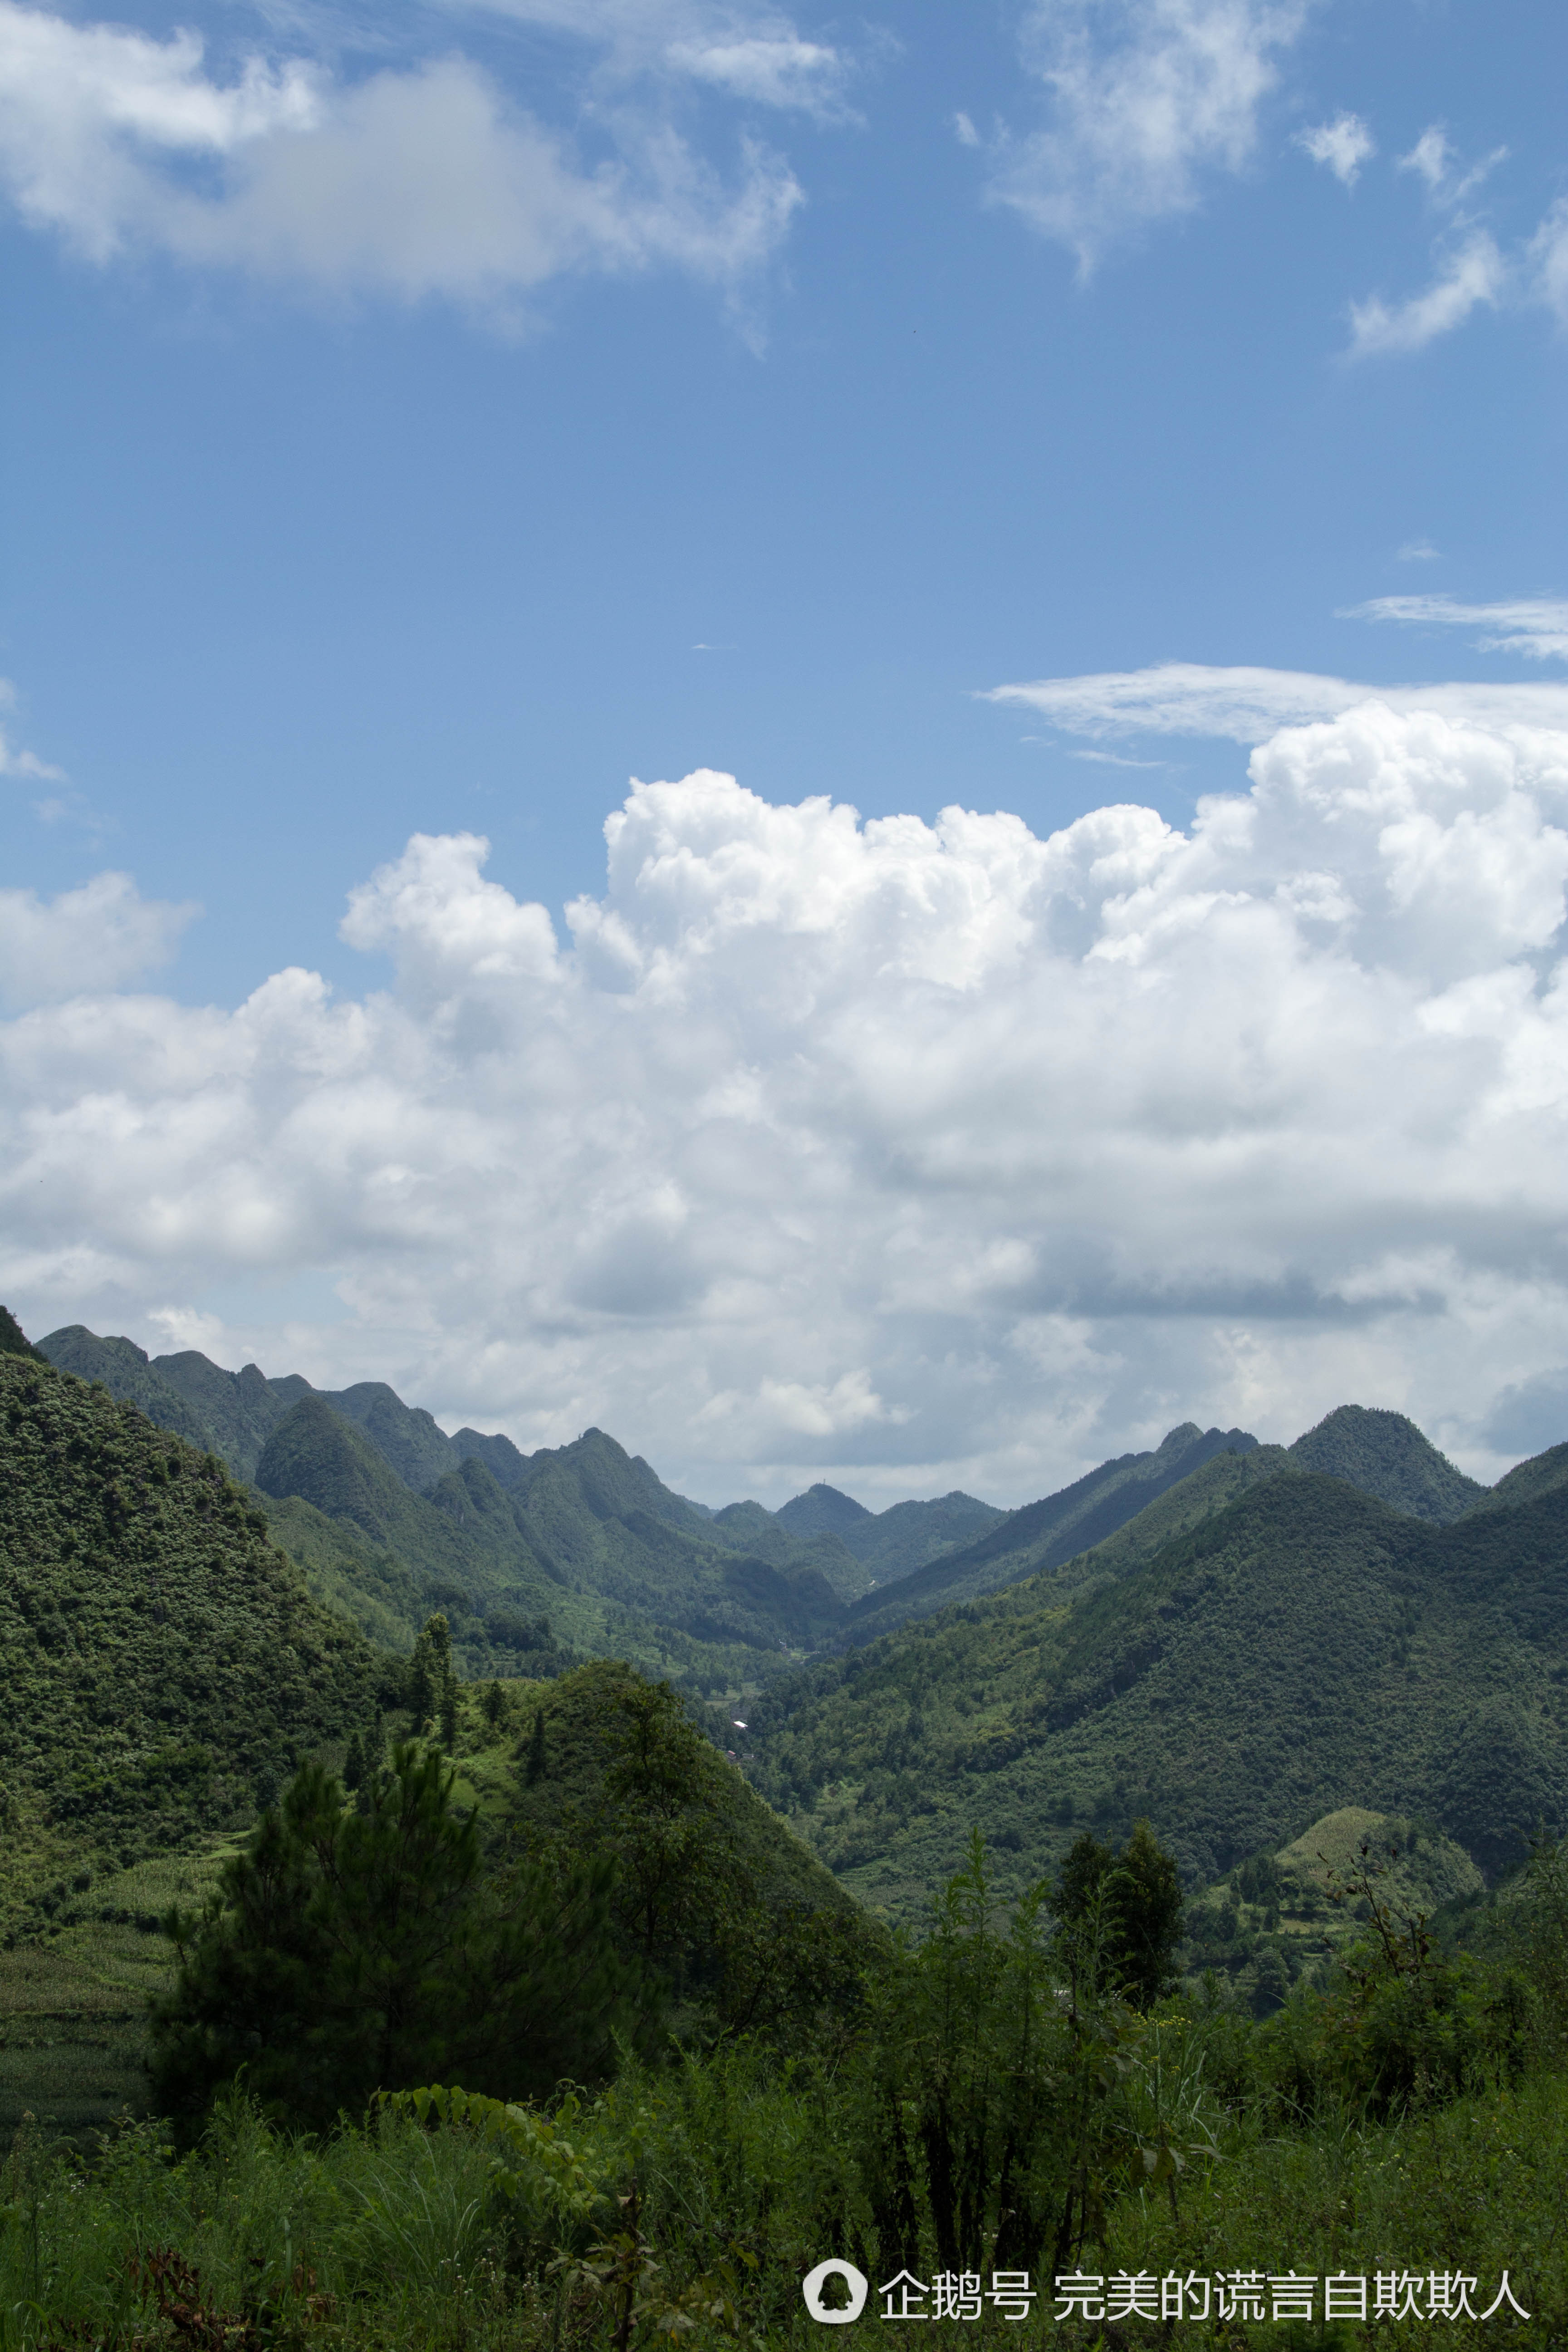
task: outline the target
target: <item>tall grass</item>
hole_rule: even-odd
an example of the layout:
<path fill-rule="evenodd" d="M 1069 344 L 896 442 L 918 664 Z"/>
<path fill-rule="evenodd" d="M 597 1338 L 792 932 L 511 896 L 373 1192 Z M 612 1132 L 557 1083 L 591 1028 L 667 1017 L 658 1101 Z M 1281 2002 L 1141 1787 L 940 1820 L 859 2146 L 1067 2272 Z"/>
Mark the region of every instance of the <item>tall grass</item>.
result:
<path fill-rule="evenodd" d="M 368 2352 L 559 2352 L 597 2345 L 822 2345 L 799 2299 L 801 2275 L 830 2252 L 846 2253 L 880 2280 L 886 2263 L 858 2159 L 852 2084 L 826 2066 L 740 2047 L 651 2074 L 631 2070 L 573 2124 L 574 2149 L 597 2200 L 577 2221 L 504 2189 L 494 2141 L 479 2129 L 386 2111 L 317 2143 L 267 2127 L 241 2097 L 222 2107 L 198 2149 L 179 2159 L 153 2126 L 126 2126 L 87 2161 L 23 2131 L 0 2173 L 0 2352 L 140 2347 L 364 2347 Z M 1086 2266 L 1112 2273 L 1460 2272 L 1479 2277 L 1488 2302 L 1504 2268 L 1531 2320 L 1441 2323 L 1441 2342 L 1568 2345 L 1568 2258 L 1562 2189 L 1568 2173 L 1568 2082 L 1548 2068 L 1379 2124 L 1344 2106 L 1298 2129 L 1215 2109 L 1205 2146 L 1187 2139 L 1175 2181 L 1127 2179 Z M 1271 2324 L 1163 2329 L 1131 2323 L 1109 2340 L 1286 2347 L 1291 2332 Z M 938 2335 L 1034 2343 L 1052 2306 L 1043 2297 L 1027 2328 L 997 2316 L 939 2325 Z M 1161 2064 L 1193 2110 L 1192 2077 L 1201 2065 L 1180 2019 L 1163 2026 Z M 1430 2346 L 1431 2326 L 1410 2318 L 1379 2325 L 1379 2347 Z M 929 2210 L 908 2252 L 922 2279 L 938 2266 Z M 1048 2329 L 1054 2342 L 1086 2352 L 1102 2332 L 1080 2322 Z M 1301 2342 L 1373 2340 L 1355 2327 Z M 880 2332 L 875 2300 L 858 2328 Z"/>

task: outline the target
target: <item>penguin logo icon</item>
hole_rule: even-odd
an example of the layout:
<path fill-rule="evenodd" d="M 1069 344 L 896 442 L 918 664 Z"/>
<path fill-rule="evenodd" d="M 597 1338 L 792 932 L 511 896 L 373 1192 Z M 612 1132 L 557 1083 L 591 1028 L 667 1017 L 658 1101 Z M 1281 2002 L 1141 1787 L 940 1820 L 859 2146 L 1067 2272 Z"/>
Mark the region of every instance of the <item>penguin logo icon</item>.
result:
<path fill-rule="evenodd" d="M 816 2322 L 831 2325 L 843 2325 L 855 2321 L 863 2310 L 868 2292 L 868 2281 L 858 2268 L 844 2260 L 829 2259 L 816 2265 L 802 2281 L 802 2293 L 808 2313 Z M 851 2300 L 846 2307 L 829 2308 L 822 2301 L 822 2287 L 829 2276 L 841 2277 L 848 2286 Z"/>

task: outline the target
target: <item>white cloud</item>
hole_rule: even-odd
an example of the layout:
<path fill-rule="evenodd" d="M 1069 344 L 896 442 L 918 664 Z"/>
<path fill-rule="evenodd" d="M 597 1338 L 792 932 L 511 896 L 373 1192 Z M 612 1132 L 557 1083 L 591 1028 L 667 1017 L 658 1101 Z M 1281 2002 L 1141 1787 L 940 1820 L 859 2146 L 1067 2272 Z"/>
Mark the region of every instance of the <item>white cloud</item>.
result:
<path fill-rule="evenodd" d="M 63 782 L 67 780 L 63 770 L 42 760 L 29 749 L 13 744 L 4 728 L 0 728 L 0 777 L 24 778 L 30 781 Z M 0 678 L 0 711 L 8 711 L 15 707 L 16 697 L 15 686 L 10 680 Z"/>
<path fill-rule="evenodd" d="M 1410 152 L 1397 160 L 1396 169 L 1416 173 L 1426 184 L 1430 196 L 1451 210 L 1477 190 L 1510 152 L 1506 146 L 1500 146 L 1461 174 L 1458 173 L 1458 157 L 1441 124 L 1434 124 L 1425 131 Z"/>
<path fill-rule="evenodd" d="M 1332 121 L 1298 132 L 1296 142 L 1312 160 L 1326 166 L 1346 188 L 1355 185 L 1362 164 L 1376 153 L 1375 143 L 1364 121 L 1353 112 L 1343 111 Z"/>
<path fill-rule="evenodd" d="M 1440 560 L 1440 551 L 1429 540 L 1423 538 L 1404 542 L 1396 551 L 1395 560 L 1401 562 L 1424 562 Z"/>
<path fill-rule="evenodd" d="M 1568 197 L 1559 199 L 1542 221 L 1527 251 L 1533 298 L 1553 310 L 1562 322 L 1568 326 Z"/>
<path fill-rule="evenodd" d="M 477 838 L 421 836 L 353 895 L 344 937 L 392 960 L 388 987 L 342 1003 L 309 971 L 282 971 L 233 1013 L 116 993 L 22 1014 L 0 1030 L 0 1288 L 36 1329 L 75 1318 L 151 1340 L 194 1331 L 216 1356 L 333 1381 L 375 1373 L 442 1414 L 554 1443 L 596 1422 L 715 1501 L 751 1487 L 774 1498 L 824 1474 L 881 1495 L 957 1485 L 1018 1500 L 1189 1416 L 1287 1438 L 1345 1397 L 1403 1407 L 1484 1469 L 1494 1401 L 1545 1394 L 1560 1369 L 1568 1285 L 1561 1180 L 1568 1107 L 1568 731 L 1367 705 L 1271 736 L 1233 793 L 1205 798 L 1185 835 L 1140 806 L 1100 808 L 1045 840 L 1006 814 L 860 820 L 824 796 L 773 807 L 716 773 L 637 788 L 609 823 L 606 888 L 569 909 L 570 940 L 486 873 Z M 313 1268 L 348 1318 L 272 1330 L 216 1306 L 253 1274 L 280 1286 Z M 129 887 L 111 879 L 87 940 Z"/>
<path fill-rule="evenodd" d="M 435 294 L 500 307 L 565 270 L 623 272 L 672 266 L 733 291 L 775 251 L 802 192 L 782 160 L 743 142 L 739 178 L 727 182 L 656 108 L 605 110 L 616 151 L 595 163 L 583 161 L 564 134 L 513 103 L 492 77 L 459 55 L 428 59 L 344 83 L 310 59 L 248 60 L 236 78 L 222 81 L 206 69 L 201 42 L 184 32 L 164 42 L 112 26 L 86 25 L 0 0 L 0 173 L 23 216 L 101 263 L 128 247 L 155 246 L 193 262 L 244 268 L 329 291 L 376 290 L 413 300 Z M 801 102 L 812 74 L 789 43 L 773 43 L 776 102 Z M 769 43 L 751 44 L 752 80 L 760 89 Z M 733 45 L 731 85 L 742 75 L 741 45 Z"/>
<path fill-rule="evenodd" d="M 0 889 L 0 1001 L 14 1006 L 91 995 L 137 979 L 168 961 L 183 930 L 200 910 L 196 906 L 142 900 L 130 876 L 108 871 L 46 903 L 29 889 Z"/>
<path fill-rule="evenodd" d="M 1518 652 L 1535 659 L 1568 660 L 1568 600 L 1528 598 L 1466 604 L 1442 594 L 1383 597 L 1352 607 L 1342 616 L 1421 625 L 1475 626 L 1484 631 L 1477 642 L 1483 649 Z"/>
<path fill-rule="evenodd" d="M 1087 272 L 1109 244 L 1156 219 L 1190 211 L 1198 204 L 1207 173 L 1243 169 L 1256 147 L 1259 110 L 1278 80 L 1278 55 L 1294 42 L 1309 12 L 1302 0 L 1035 0 L 1025 17 L 1025 58 L 1049 93 L 1049 127 L 998 142 L 992 192 L 1042 233 L 1069 247 Z"/>
<path fill-rule="evenodd" d="M 1433 191 L 1440 187 L 1447 174 L 1452 152 L 1445 130 L 1440 124 L 1433 124 L 1424 131 L 1410 152 L 1398 159 L 1397 169 L 1418 174 Z"/>
<path fill-rule="evenodd" d="M 1478 230 L 1450 257 L 1426 291 L 1389 308 L 1378 296 L 1351 306 L 1352 356 L 1414 352 L 1464 323 L 1479 305 L 1496 306 L 1509 285 L 1510 267 L 1489 234 Z"/>
<path fill-rule="evenodd" d="M 1568 728 L 1568 686 L 1440 683 L 1398 687 L 1360 684 L 1331 676 L 1255 667 L 1225 667 L 1171 662 L 1131 672 L 1092 674 L 998 686 L 981 698 L 1032 709 L 1066 731 L 1097 737 L 1145 734 L 1225 738 L 1251 746 L 1282 727 L 1333 719 L 1358 706 L 1379 702 L 1401 713 L 1427 710 L 1483 726 Z"/>
<path fill-rule="evenodd" d="M 671 66 L 743 99 L 779 109 L 796 109 L 822 117 L 841 112 L 844 62 L 835 48 L 792 37 L 673 44 L 667 54 Z"/>

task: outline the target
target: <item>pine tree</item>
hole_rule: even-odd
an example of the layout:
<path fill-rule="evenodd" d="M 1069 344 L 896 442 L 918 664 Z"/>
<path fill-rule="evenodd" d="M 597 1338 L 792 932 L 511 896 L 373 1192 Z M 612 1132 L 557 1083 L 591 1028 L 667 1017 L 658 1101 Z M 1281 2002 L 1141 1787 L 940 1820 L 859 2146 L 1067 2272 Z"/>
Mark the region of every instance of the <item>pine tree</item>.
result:
<path fill-rule="evenodd" d="M 1076 1982 L 1087 1974 L 1107 1990 L 1118 1990 L 1138 2009 L 1146 2010 L 1175 1983 L 1174 1953 L 1181 1937 L 1183 1902 L 1175 1863 L 1157 1843 L 1147 1821 L 1139 1821 L 1120 1852 L 1083 1832 L 1068 1851 L 1053 1890 L 1052 1906 L 1059 1922 L 1058 1941 Z"/>
<path fill-rule="evenodd" d="M 444 1745 L 450 1750 L 456 1744 L 457 1679 L 452 1661 L 449 1625 L 445 1613 L 431 1614 L 416 1641 L 407 1676 L 408 1703 L 416 1731 L 436 1726 Z"/>
<path fill-rule="evenodd" d="M 533 1787 L 545 1774 L 548 1769 L 543 1707 L 537 1707 L 534 1714 L 531 1733 L 526 1756 L 525 1775 L 527 1786 Z"/>
<path fill-rule="evenodd" d="M 391 1769 L 362 1791 L 362 1811 L 345 1811 L 338 1781 L 315 1763 L 306 1766 L 222 1874 L 219 1892 L 198 1917 L 172 1913 L 164 1926 L 179 1955 L 175 1986 L 152 2008 L 152 2073 L 163 2110 L 194 2126 L 218 2088 L 239 2074 L 267 2112 L 293 2125 L 324 2130 L 341 2112 L 360 2113 L 375 2093 L 441 2080 L 505 2098 L 545 2095 L 563 2075 L 586 2082 L 611 2071 L 614 2033 L 626 2025 L 632 1974 L 615 1956 L 608 1909 L 614 1865 L 606 1859 L 575 1864 L 557 1875 L 531 1864 L 492 1881 L 483 1876 L 477 1826 L 451 1808 L 452 1771 L 442 1759 L 405 1745 L 394 1749 Z"/>

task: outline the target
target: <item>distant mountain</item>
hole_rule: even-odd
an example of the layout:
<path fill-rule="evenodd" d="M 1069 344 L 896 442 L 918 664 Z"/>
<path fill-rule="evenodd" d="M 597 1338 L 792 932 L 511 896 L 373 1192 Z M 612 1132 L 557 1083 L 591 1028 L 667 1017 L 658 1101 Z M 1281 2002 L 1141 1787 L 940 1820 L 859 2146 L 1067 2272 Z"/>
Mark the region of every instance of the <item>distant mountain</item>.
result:
<path fill-rule="evenodd" d="M 1568 1444 L 1561 1444 L 1517 1465 L 1490 1489 L 1480 1489 L 1469 1506 L 1466 1517 L 1498 1509 L 1508 1509 L 1568 1485 Z"/>
<path fill-rule="evenodd" d="M 1083 1824 L 1117 1836 L 1144 1814 L 1200 1885 L 1347 1804 L 1431 1820 L 1490 1877 L 1521 1857 L 1535 1824 L 1568 1826 L 1568 1484 L 1546 1456 L 1544 1476 L 1513 1473 L 1517 1503 L 1493 1501 L 1443 1528 L 1289 1461 L 1122 1569 L 1065 1598 L 1050 1573 L 903 1626 L 865 1649 L 800 1669 L 755 1700 L 749 1721 L 758 1783 L 856 1891 L 910 1917 L 977 1823 L 999 1847 L 1016 1885 L 1050 1869 Z M 1217 1458 L 1154 1507 L 1189 1509 L 1204 1484 L 1247 1475 L 1248 1457 L 1224 1468 Z"/>
<path fill-rule="evenodd" d="M 873 1585 L 884 1586 L 975 1541 L 1010 1515 L 956 1490 L 934 1500 L 900 1502 L 875 1515 L 855 1499 L 820 1482 L 783 1505 L 773 1516 L 776 1523 L 796 1537 L 833 1535 L 866 1571 L 853 1593 L 846 1590 L 845 1598 L 857 1598 Z"/>
<path fill-rule="evenodd" d="M 174 1850 L 200 1832 L 244 1825 L 300 1759 L 366 1719 L 391 1698 L 396 1671 L 350 1626 L 310 1600 L 291 1565 L 270 1545 L 266 1521 L 217 1464 L 123 1403 L 46 1363 L 0 1351 L 0 1412 L 5 1475 L 0 1481 L 0 1645 L 6 1662 L 6 1706 L 0 1717 L 0 1825 L 5 1829 L 0 1907 L 11 1911 L 60 1871 L 119 1867 L 147 1853 Z"/>
<path fill-rule="evenodd" d="M 264 1496 L 270 1524 L 317 1593 L 374 1637 L 405 1650 L 432 1608 L 447 1612 L 461 1668 L 473 1675 L 551 1672 L 582 1655 L 616 1655 L 701 1687 L 735 1687 L 777 1671 L 790 1652 L 813 1649 L 840 1622 L 845 1601 L 866 1590 L 870 1577 L 832 1537 L 797 1541 L 758 1505 L 714 1514 L 666 1488 L 649 1466 L 595 1429 L 564 1447 L 525 1455 L 507 1438 L 466 1429 L 448 1440 L 428 1412 L 406 1406 L 384 1382 L 320 1392 L 299 1375 L 268 1380 L 254 1364 L 232 1374 L 194 1350 L 153 1360 L 127 1339 L 101 1339 L 77 1325 L 51 1334 L 42 1346 L 50 1360 L 135 1402 L 154 1421 L 221 1456 Z"/>
<path fill-rule="evenodd" d="M 838 1639 L 838 1646 L 862 1643 L 915 1616 L 1002 1588 L 1076 1558 L 1123 1526 L 1147 1505 L 1219 1454 L 1247 1454 L 1258 1445 L 1256 1437 L 1240 1430 L 1203 1432 L 1189 1422 L 1169 1432 L 1157 1450 L 1110 1459 L 1057 1494 L 999 1517 L 987 1532 L 900 1579 L 890 1592 L 879 1588 L 853 1605 Z"/>
<path fill-rule="evenodd" d="M 782 1505 L 773 1516 L 789 1533 L 804 1537 L 830 1533 L 846 1539 L 850 1533 L 873 1519 L 874 1515 L 860 1502 L 825 1483 L 818 1483 Z"/>
<path fill-rule="evenodd" d="M 1442 1525 L 1452 1524 L 1489 1491 L 1457 1469 L 1405 1415 L 1389 1411 L 1346 1405 L 1336 1409 L 1288 1449 L 1301 1468 L 1342 1479 L 1406 1514 Z"/>
<path fill-rule="evenodd" d="M 319 1392 L 298 1373 L 269 1380 L 252 1363 L 232 1373 L 191 1349 L 153 1359 L 126 1338 L 101 1339 L 79 1324 L 49 1334 L 39 1347 L 51 1362 L 87 1380 L 100 1379 L 112 1393 L 135 1401 L 152 1418 L 219 1454 L 237 1475 L 252 1482 L 270 1433 L 303 1397 L 319 1395 L 343 1417 L 362 1427 L 404 1482 L 418 1492 L 464 1458 L 426 1412 L 406 1407 L 385 1383 L 363 1382 L 340 1392 Z"/>

